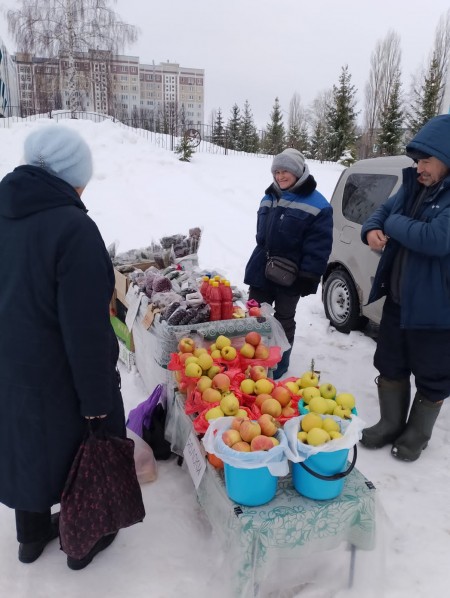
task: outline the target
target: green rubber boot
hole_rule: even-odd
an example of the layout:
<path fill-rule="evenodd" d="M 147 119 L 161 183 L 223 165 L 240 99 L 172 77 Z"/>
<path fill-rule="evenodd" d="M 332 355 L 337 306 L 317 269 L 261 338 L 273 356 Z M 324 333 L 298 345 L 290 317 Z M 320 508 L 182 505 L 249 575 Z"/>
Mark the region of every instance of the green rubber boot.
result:
<path fill-rule="evenodd" d="M 379 376 L 376 381 L 378 388 L 378 393 L 380 408 L 380 421 L 373 426 L 363 430 L 362 437 L 360 441 L 365 447 L 374 449 L 381 448 L 387 444 L 393 443 L 403 431 L 405 427 L 410 401 L 410 379 L 390 380 Z"/>
<path fill-rule="evenodd" d="M 443 402 L 431 402 L 417 391 L 405 430 L 400 437 L 396 439 L 392 448 L 391 453 L 394 457 L 404 461 L 414 461 L 418 459 L 423 451 L 427 446 L 432 434 L 433 427 L 438 416 Z"/>

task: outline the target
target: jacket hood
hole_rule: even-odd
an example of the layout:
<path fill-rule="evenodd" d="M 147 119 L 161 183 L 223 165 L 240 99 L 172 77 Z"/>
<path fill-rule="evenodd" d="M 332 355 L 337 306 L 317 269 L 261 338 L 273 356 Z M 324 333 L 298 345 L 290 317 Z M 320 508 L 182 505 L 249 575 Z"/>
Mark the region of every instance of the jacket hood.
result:
<path fill-rule="evenodd" d="M 434 156 L 450 168 L 450 114 L 436 116 L 429 120 L 419 131 L 406 147 L 406 154 L 418 152 Z"/>
<path fill-rule="evenodd" d="M 77 192 L 68 183 L 38 167 L 27 165 L 17 167 L 14 171 L 5 176 L 0 183 L 0 216 L 12 219 L 20 219 L 38 212 L 63 206 L 75 206 L 87 211 Z"/>

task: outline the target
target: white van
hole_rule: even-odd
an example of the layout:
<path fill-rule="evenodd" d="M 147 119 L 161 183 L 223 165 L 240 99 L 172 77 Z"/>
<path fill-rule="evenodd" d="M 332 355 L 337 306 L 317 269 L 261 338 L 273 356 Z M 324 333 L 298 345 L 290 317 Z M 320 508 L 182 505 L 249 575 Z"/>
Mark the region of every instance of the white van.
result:
<path fill-rule="evenodd" d="M 395 156 L 361 160 L 344 170 L 336 186 L 331 200 L 334 221 L 333 234 L 333 245 L 327 268 L 322 280 L 322 298 L 326 315 L 330 322 L 338 331 L 346 333 L 361 328 L 370 320 L 376 324 L 380 323 L 383 299 L 366 306 L 380 255 L 361 241 L 361 228 L 366 219 L 400 187 L 402 180 L 402 169 L 414 164 L 412 160 L 406 156 Z"/>

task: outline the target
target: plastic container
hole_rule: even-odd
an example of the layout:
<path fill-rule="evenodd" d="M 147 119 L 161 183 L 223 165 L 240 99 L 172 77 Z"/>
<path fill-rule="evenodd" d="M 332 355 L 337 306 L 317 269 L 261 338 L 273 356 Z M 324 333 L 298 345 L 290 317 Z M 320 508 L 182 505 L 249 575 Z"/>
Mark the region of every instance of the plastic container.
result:
<path fill-rule="evenodd" d="M 214 321 L 221 320 L 222 310 L 222 302 L 221 293 L 218 282 L 214 281 L 210 286 L 209 294 L 210 316 L 210 321 Z"/>
<path fill-rule="evenodd" d="M 222 302 L 221 311 L 221 319 L 226 320 L 231 319 L 233 314 L 233 295 L 229 280 L 225 280 L 221 283 L 220 288 Z"/>
<path fill-rule="evenodd" d="M 332 452 L 320 452 L 307 458 L 303 463 L 311 470 L 315 473 L 328 478 L 329 479 L 321 479 L 310 473 L 299 463 L 292 463 L 292 476 L 295 489 L 302 495 L 308 498 L 319 500 L 324 500 L 336 498 L 342 492 L 346 477 L 353 468 L 356 460 L 356 448 L 354 447 L 354 457 L 352 462 L 346 471 L 346 467 L 349 449 L 344 449 Z M 339 479 L 333 479 L 334 476 L 339 477 Z"/>
<path fill-rule="evenodd" d="M 252 469 L 241 469 L 225 463 L 224 468 L 226 490 L 229 498 L 239 504 L 246 506 L 259 506 L 271 501 L 276 494 L 278 478 L 270 473 L 268 467 L 264 467 Z"/>
<path fill-rule="evenodd" d="M 207 302 L 207 292 L 209 285 L 209 276 L 203 276 L 202 278 L 202 282 L 199 289 L 201 294 L 206 302 Z"/>

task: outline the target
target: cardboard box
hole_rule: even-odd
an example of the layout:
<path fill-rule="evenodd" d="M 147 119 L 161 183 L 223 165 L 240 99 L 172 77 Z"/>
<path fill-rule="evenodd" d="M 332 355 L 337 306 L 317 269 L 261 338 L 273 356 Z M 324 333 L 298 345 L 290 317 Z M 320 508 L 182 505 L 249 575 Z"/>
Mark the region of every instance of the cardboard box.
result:
<path fill-rule="evenodd" d="M 135 353 L 131 351 L 126 347 L 125 343 L 118 339 L 119 349 L 119 359 L 125 366 L 129 373 L 136 363 L 135 357 Z"/>
<path fill-rule="evenodd" d="M 114 270 L 115 278 L 115 284 L 116 296 L 119 301 L 127 307 L 126 296 L 130 283 L 129 274 L 131 272 L 124 273 L 120 272 L 115 266 Z M 127 267 L 134 269 L 139 269 L 144 271 L 151 266 L 156 266 L 156 262 L 152 261 L 148 261 L 131 264 L 127 264 Z"/>
<path fill-rule="evenodd" d="M 135 350 L 132 332 L 129 331 L 125 323 L 120 320 L 115 316 L 110 316 L 111 324 L 114 330 L 117 337 L 122 340 L 128 350 L 134 352 Z"/>

